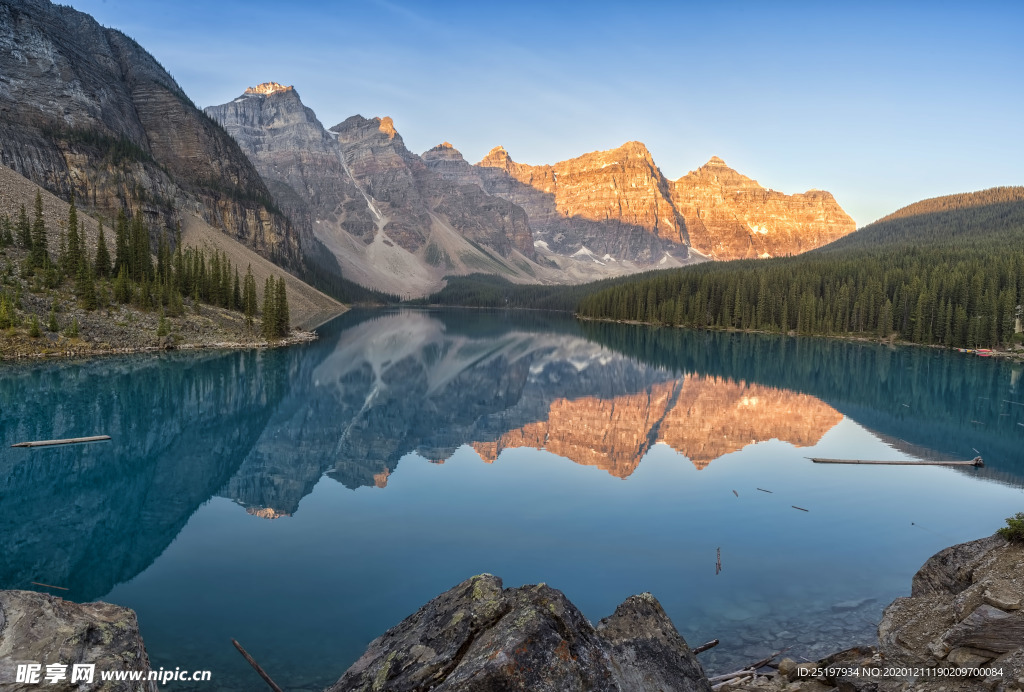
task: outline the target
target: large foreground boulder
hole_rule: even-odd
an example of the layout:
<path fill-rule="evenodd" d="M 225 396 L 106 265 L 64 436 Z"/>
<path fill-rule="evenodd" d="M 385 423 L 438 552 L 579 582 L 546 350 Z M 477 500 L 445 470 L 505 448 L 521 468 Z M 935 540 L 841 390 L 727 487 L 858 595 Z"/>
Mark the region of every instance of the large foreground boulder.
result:
<path fill-rule="evenodd" d="M 879 627 L 879 650 L 886 662 L 909 666 L 963 668 L 999 670 L 1001 674 L 989 676 L 989 688 L 1024 686 L 1024 545 L 1011 543 L 998 535 L 944 549 L 928 560 L 914 578 L 910 597 L 897 599 L 885 611 Z"/>
<path fill-rule="evenodd" d="M 101 681 L 101 671 L 150 671 L 150 666 L 134 610 L 102 602 L 78 604 L 45 594 L 28 591 L 9 590 L 0 592 L 0 688 L 6 692 L 37 691 L 41 689 L 56 692 L 87 690 L 98 692 L 153 692 L 158 688 L 154 682 Z M 93 684 L 71 683 L 74 664 L 91 664 L 95 666 Z M 38 682 L 18 681 L 18 665 L 41 665 Z M 52 683 L 46 681 L 47 665 L 65 665 L 61 679 Z"/>
<path fill-rule="evenodd" d="M 373 642 L 329 692 L 409 692 L 429 689 L 438 692 L 496 692 L 500 691 L 561 692 L 710 692 L 710 686 L 699 663 L 656 599 L 648 593 L 629 598 L 595 628 L 562 593 L 543 584 L 503 589 L 501 579 L 486 574 L 473 577 L 435 598 Z"/>

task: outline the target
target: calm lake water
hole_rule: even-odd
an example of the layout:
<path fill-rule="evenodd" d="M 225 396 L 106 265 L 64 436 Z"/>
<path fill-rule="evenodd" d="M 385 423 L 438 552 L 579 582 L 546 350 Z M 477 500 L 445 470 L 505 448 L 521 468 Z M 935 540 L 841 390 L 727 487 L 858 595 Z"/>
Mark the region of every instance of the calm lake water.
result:
<path fill-rule="evenodd" d="M 720 646 L 699 656 L 709 672 L 722 672 L 788 646 L 790 655 L 813 657 L 872 639 L 884 605 L 909 591 L 911 576 L 929 556 L 945 546 L 990 534 L 1024 506 L 1024 390 L 1021 365 L 938 351 L 818 340 L 590 324 L 530 312 L 351 312 L 322 328 L 316 344 L 269 351 L 180 353 L 72 363 L 4 366 L 0 371 L 0 588 L 32 588 L 32 581 L 68 587 L 56 594 L 76 601 L 105 600 L 136 609 L 154 668 L 213 669 L 213 684 L 200 689 L 249 690 L 263 684 L 229 643 L 237 637 L 284 689 L 321 689 L 336 680 L 373 639 L 431 598 L 473 574 L 493 572 L 508 586 L 544 582 L 560 589 L 595 622 L 634 592 L 652 591 L 692 646 L 719 637 Z M 980 452 L 986 468 L 817 465 L 809 456 L 872 459 L 970 459 Z M 14 442 L 106 433 L 112 442 L 48 449 L 9 449 Z"/>

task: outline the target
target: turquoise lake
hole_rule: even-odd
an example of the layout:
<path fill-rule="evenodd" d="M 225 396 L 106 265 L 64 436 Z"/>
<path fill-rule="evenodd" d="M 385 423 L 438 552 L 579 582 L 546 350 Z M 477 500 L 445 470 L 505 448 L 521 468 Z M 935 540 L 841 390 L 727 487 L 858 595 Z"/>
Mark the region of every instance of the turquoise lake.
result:
<path fill-rule="evenodd" d="M 913 573 L 940 548 L 990 534 L 1024 506 L 1024 365 L 933 349 L 747 334 L 730 334 L 586 323 L 536 312 L 442 311 L 352 311 L 324 326 L 313 344 L 272 350 L 177 353 L 0 367 L 0 589 L 41 589 L 30 582 L 64 586 L 53 594 L 76 601 L 104 600 L 136 609 L 153 667 L 213 670 L 213 679 L 196 690 L 251 690 L 264 685 L 229 642 L 236 637 L 285 690 L 319 690 L 334 682 L 372 640 L 438 594 L 474 574 L 492 572 L 508 586 L 545 582 L 561 590 L 594 622 L 631 594 L 651 591 L 692 647 L 718 637 L 722 644 L 698 657 L 712 675 L 789 646 L 789 656 L 813 658 L 871 640 L 885 604 L 909 591 Z M 814 465 L 808 457 L 965 461 L 981 454 L 985 468 Z M 15 442 L 109 433 L 111 442 L 46 449 L 10 449 Z"/>

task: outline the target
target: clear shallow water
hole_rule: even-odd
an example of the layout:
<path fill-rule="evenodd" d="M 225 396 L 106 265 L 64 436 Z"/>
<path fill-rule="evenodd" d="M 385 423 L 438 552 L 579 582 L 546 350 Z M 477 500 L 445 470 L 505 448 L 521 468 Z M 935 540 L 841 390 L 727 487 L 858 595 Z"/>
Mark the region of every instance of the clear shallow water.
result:
<path fill-rule="evenodd" d="M 68 586 L 71 600 L 104 599 L 136 609 L 154 666 L 214 669 L 214 689 L 250 689 L 261 684 L 228 641 L 237 637 L 285 689 L 319 689 L 334 681 L 374 638 L 438 593 L 473 574 L 491 571 L 511 586 L 543 581 L 563 590 L 593 621 L 607 615 L 629 594 L 654 592 L 692 646 L 719 637 L 722 645 L 700 656 L 707 669 L 719 671 L 785 647 L 809 657 L 870 640 L 884 604 L 909 592 L 910 577 L 927 557 L 947 545 L 988 534 L 1024 505 L 1024 411 L 1020 366 L 924 349 L 588 324 L 528 314 L 452 311 L 348 314 L 328 326 L 313 345 L 267 352 L 180 354 L 0 369 L 0 588 L 30 588 L 31 581 Z M 804 457 L 971 459 L 978 449 L 986 458 L 985 470 L 814 465 Z M 9 450 L 13 441 L 109 433 L 113 442 L 56 449 Z M 717 548 L 721 548 L 723 572 L 714 574 Z"/>

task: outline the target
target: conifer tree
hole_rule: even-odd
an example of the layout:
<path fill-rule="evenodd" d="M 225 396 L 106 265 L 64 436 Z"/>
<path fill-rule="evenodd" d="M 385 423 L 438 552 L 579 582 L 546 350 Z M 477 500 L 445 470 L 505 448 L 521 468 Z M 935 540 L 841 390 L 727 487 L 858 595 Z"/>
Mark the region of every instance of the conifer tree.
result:
<path fill-rule="evenodd" d="M 152 279 L 154 274 L 149 234 L 143 215 L 140 210 L 134 215 L 129 236 L 129 261 L 130 277 L 137 282 L 142 282 L 143 278 Z"/>
<path fill-rule="evenodd" d="M 115 264 L 113 270 L 115 274 L 119 274 L 122 268 L 129 272 L 129 235 L 127 218 L 123 209 L 120 209 L 118 215 L 116 224 L 115 241 Z"/>
<path fill-rule="evenodd" d="M 233 309 L 232 300 L 233 296 L 232 289 L 231 264 L 225 253 L 222 260 L 221 283 L 222 306 L 229 309 Z"/>
<path fill-rule="evenodd" d="M 128 271 L 126 266 L 121 266 L 114 283 L 114 298 L 117 302 L 125 304 L 131 301 L 132 297 L 132 292 L 128 277 Z"/>
<path fill-rule="evenodd" d="M 173 317 L 180 317 L 184 312 L 184 308 L 182 295 L 177 289 L 173 289 L 171 295 L 170 301 L 169 301 L 167 314 Z"/>
<path fill-rule="evenodd" d="M 43 207 L 41 193 L 37 190 L 35 201 L 35 215 L 32 226 L 30 255 L 29 260 L 31 268 L 44 269 L 50 265 L 50 259 L 48 253 L 47 233 L 43 213 Z"/>
<path fill-rule="evenodd" d="M 21 203 L 17 223 L 17 234 L 18 242 L 23 248 L 31 250 L 32 242 L 31 228 L 24 204 Z"/>
<path fill-rule="evenodd" d="M 95 310 L 97 306 L 97 300 L 94 279 L 90 264 L 82 256 L 79 263 L 76 280 L 76 288 L 75 292 L 83 308 L 90 311 Z"/>
<path fill-rule="evenodd" d="M 282 276 L 277 282 L 275 303 L 276 315 L 276 332 L 277 336 L 286 336 L 290 330 L 290 318 L 287 300 L 285 279 Z"/>
<path fill-rule="evenodd" d="M 262 331 L 264 338 L 270 340 L 277 338 L 277 327 L 276 286 L 273 277 L 268 276 L 265 282 L 262 315 Z"/>
<path fill-rule="evenodd" d="M 75 202 L 75 196 L 72 190 L 68 215 L 67 245 L 64 272 L 68 275 L 75 273 L 82 259 L 82 248 L 81 239 L 79 231 L 79 222 Z"/>
<path fill-rule="evenodd" d="M 235 310 L 242 310 L 243 306 L 242 301 L 240 283 L 240 279 L 237 267 L 235 267 L 232 293 L 231 308 Z"/>
<path fill-rule="evenodd" d="M 250 264 L 247 269 L 247 273 L 244 280 L 243 295 L 243 308 L 246 319 L 247 325 L 251 327 L 253 323 L 257 310 L 257 300 L 255 279 L 252 273 Z"/>
<path fill-rule="evenodd" d="M 111 272 L 109 252 L 106 243 L 102 218 L 99 222 L 99 232 L 94 267 L 96 277 L 103 278 L 110 276 Z"/>

